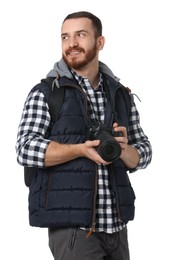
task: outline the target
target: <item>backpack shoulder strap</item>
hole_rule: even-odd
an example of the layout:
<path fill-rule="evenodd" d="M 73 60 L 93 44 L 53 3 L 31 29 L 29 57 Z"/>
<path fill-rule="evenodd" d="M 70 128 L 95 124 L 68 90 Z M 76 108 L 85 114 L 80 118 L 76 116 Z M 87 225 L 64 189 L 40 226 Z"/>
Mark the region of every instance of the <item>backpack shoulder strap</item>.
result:
<path fill-rule="evenodd" d="M 58 117 L 59 112 L 62 104 L 63 103 L 64 95 L 64 87 L 60 87 L 60 85 L 59 84 L 55 84 L 55 80 L 58 80 L 52 77 L 48 77 L 50 78 L 42 79 L 41 82 L 46 82 L 48 84 L 50 91 L 50 93 L 48 101 L 49 111 L 51 118 L 52 122 L 55 123 Z"/>
<path fill-rule="evenodd" d="M 49 111 L 51 118 L 52 123 L 55 123 L 58 117 L 59 112 L 62 104 L 63 103 L 65 88 L 59 84 L 59 79 L 55 77 L 49 77 L 41 79 L 41 82 L 34 86 L 31 91 L 39 90 L 43 93 L 45 97 L 49 107 Z"/>
<path fill-rule="evenodd" d="M 127 114 L 129 118 L 131 111 L 131 100 L 132 102 L 131 90 L 127 87 L 123 86 L 120 82 L 122 89 L 121 87 L 123 95 L 125 103 L 126 103 Z"/>

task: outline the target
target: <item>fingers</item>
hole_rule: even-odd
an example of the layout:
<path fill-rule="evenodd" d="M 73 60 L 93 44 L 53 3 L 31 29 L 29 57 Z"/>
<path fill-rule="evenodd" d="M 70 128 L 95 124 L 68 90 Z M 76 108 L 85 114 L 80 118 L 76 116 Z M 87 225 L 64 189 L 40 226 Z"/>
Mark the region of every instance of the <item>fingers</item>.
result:
<path fill-rule="evenodd" d="M 123 137 L 127 137 L 127 131 L 126 127 L 122 126 L 120 126 L 116 123 L 114 123 L 113 126 L 113 130 L 116 132 L 121 132 Z"/>
<path fill-rule="evenodd" d="M 122 126 L 120 126 L 116 123 L 113 124 L 113 129 L 115 132 L 119 132 L 123 135 L 119 137 L 115 137 L 115 138 L 118 142 L 119 143 L 122 150 L 122 153 L 120 154 L 124 153 L 124 152 L 127 148 L 128 142 L 128 138 L 127 131 L 126 127 Z"/>
<path fill-rule="evenodd" d="M 100 144 L 100 140 L 95 140 L 91 141 L 89 140 L 85 142 L 87 148 L 90 148 L 98 146 Z"/>
<path fill-rule="evenodd" d="M 86 157 L 92 160 L 96 163 L 98 164 L 102 164 L 107 165 L 111 163 L 109 162 L 108 162 L 102 159 L 101 157 L 96 150 L 96 147 L 100 144 L 100 140 L 96 140 L 90 141 L 89 140 L 84 143 L 85 147 L 84 149 L 84 153 Z"/>

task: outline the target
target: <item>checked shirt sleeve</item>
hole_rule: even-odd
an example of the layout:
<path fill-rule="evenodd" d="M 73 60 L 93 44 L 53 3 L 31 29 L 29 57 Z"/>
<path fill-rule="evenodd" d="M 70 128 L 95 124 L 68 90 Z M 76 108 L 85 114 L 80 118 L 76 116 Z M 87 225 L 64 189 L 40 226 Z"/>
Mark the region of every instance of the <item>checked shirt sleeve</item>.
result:
<path fill-rule="evenodd" d="M 138 164 L 137 168 L 130 170 L 130 172 L 133 172 L 139 169 L 143 169 L 147 167 L 151 161 L 152 157 L 152 148 L 150 142 L 144 132 L 140 125 L 140 116 L 138 112 L 135 104 L 133 99 L 132 103 L 131 112 L 131 113 L 129 121 L 128 136 L 128 143 L 137 149 L 138 152 L 140 156 L 139 166 Z"/>
<path fill-rule="evenodd" d="M 49 113 L 48 104 L 46 103 L 44 95 L 40 91 L 36 90 L 36 91 L 30 93 L 27 98 L 25 102 L 21 119 L 18 130 L 17 141 L 16 146 L 17 160 L 19 164 L 23 166 L 27 166 L 44 167 L 44 163 L 45 153 L 48 145 L 51 141 L 45 138 L 45 135 L 49 127 L 50 123 L 50 117 Z"/>

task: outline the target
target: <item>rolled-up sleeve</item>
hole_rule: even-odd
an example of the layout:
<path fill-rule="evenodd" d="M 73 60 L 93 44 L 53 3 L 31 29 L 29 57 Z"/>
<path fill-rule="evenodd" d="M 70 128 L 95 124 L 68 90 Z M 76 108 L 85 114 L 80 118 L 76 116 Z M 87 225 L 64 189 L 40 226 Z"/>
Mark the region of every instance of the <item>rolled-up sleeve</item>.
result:
<path fill-rule="evenodd" d="M 140 116 L 137 109 L 133 99 L 132 103 L 131 112 L 129 121 L 128 136 L 128 143 L 132 146 L 136 148 L 139 154 L 140 158 L 139 164 L 138 164 L 137 168 L 129 170 L 131 171 L 129 172 L 133 172 L 139 169 L 143 169 L 147 167 L 150 163 L 152 159 L 152 147 L 150 142 L 148 138 L 140 125 Z"/>
<path fill-rule="evenodd" d="M 49 128 L 50 122 L 50 117 L 48 105 L 43 94 L 37 90 L 30 93 L 27 98 L 25 102 L 20 123 L 18 129 L 16 148 L 17 160 L 19 164 L 23 166 L 27 166 L 44 167 L 44 163 L 45 153 L 48 145 L 51 141 L 46 138 L 46 134 Z"/>

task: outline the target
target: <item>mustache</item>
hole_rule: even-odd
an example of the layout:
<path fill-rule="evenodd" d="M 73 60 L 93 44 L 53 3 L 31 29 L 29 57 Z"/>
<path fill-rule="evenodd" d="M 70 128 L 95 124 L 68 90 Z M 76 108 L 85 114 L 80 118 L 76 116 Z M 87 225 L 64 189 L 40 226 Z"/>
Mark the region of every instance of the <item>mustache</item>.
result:
<path fill-rule="evenodd" d="M 85 52 L 86 51 L 82 48 L 78 47 L 71 47 L 73 48 L 69 48 L 66 52 L 66 55 L 73 51 Z"/>

